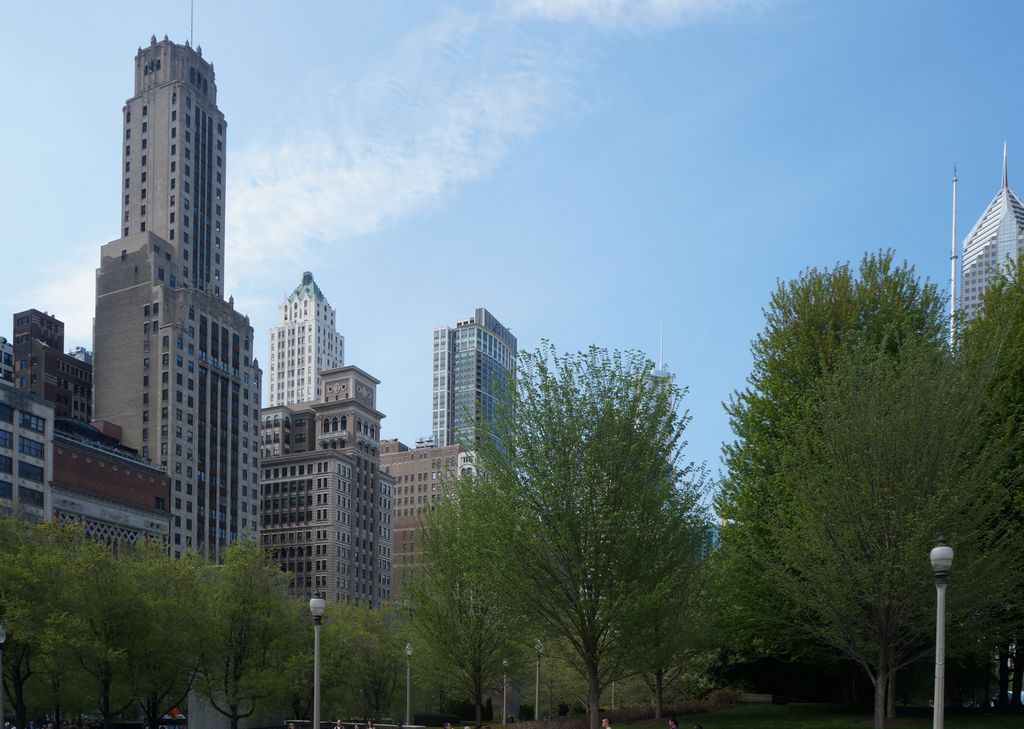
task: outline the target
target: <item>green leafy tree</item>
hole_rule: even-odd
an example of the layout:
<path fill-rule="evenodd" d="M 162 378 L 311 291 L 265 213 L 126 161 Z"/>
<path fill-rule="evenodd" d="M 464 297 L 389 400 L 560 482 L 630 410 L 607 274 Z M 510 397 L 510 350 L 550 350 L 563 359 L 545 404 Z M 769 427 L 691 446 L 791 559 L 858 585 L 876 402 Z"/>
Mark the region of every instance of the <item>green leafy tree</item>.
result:
<path fill-rule="evenodd" d="M 636 603 L 636 617 L 631 626 L 631 652 L 626 661 L 624 674 L 639 673 L 649 690 L 655 719 L 662 719 L 666 691 L 684 676 L 690 659 L 699 654 L 704 645 L 704 609 L 708 602 L 705 595 L 707 566 L 702 559 L 709 533 L 702 511 L 695 508 L 691 516 L 692 521 L 688 541 L 678 555 L 679 564 L 676 571 Z"/>
<path fill-rule="evenodd" d="M 77 661 L 69 640 L 69 625 L 66 620 L 66 614 L 59 608 L 46 611 L 46 622 L 38 644 L 38 651 L 35 663 L 38 679 L 33 685 L 31 704 L 38 710 L 45 708 L 51 711 L 54 725 L 60 725 L 65 717 L 79 715 L 85 712 L 93 713 L 95 705 L 95 694 L 90 689 L 90 681 Z M 58 569 L 52 569 L 45 574 L 59 574 Z"/>
<path fill-rule="evenodd" d="M 8 635 L 4 645 L 3 686 L 3 694 L 8 698 L 13 709 L 15 722 L 19 727 L 27 724 L 30 681 L 38 677 L 40 640 L 45 628 L 45 616 L 52 597 L 47 580 L 45 552 L 46 546 L 44 531 L 12 516 L 0 516 L 0 590 L 0 622 Z"/>
<path fill-rule="evenodd" d="M 736 440 L 722 449 L 726 470 L 714 503 L 717 513 L 725 522 L 720 530 L 721 544 L 714 557 L 716 633 L 735 651 L 752 659 L 762 656 L 788 656 L 816 662 L 833 659 L 795 623 L 791 616 L 801 608 L 763 577 L 760 556 L 774 554 L 776 549 L 770 527 L 776 506 L 783 493 L 778 486 L 784 426 L 796 414 L 807 391 L 832 371 L 851 340 L 872 343 L 895 355 L 907 336 L 941 345 L 946 336 L 944 302 L 934 285 L 921 283 L 911 266 L 896 263 L 891 250 L 865 256 L 855 270 L 848 263 L 826 270 L 810 269 L 791 281 L 780 283 L 765 310 L 765 327 L 752 344 L 753 366 L 746 388 L 735 394 L 726 408 Z"/>
<path fill-rule="evenodd" d="M 32 569 L 47 577 L 58 589 L 49 591 L 47 599 L 35 601 L 35 614 L 42 627 L 36 637 L 34 667 L 37 679 L 33 684 L 32 703 L 37 712 L 43 709 L 51 710 L 55 724 L 59 723 L 66 712 L 94 712 L 96 708 L 96 683 L 80 663 L 80 637 L 77 632 L 82 626 L 69 615 L 75 604 L 64 601 L 64 581 L 72 570 L 72 565 L 79 555 L 77 547 L 83 537 L 78 525 L 61 525 L 51 522 L 32 527 Z"/>
<path fill-rule="evenodd" d="M 314 668 L 314 633 L 307 599 L 288 598 L 285 605 L 285 619 L 280 627 L 281 631 L 290 636 L 289 640 L 275 641 L 272 662 L 277 668 L 280 679 L 276 687 L 278 703 L 289 707 L 291 717 L 310 717 L 313 700 L 312 692 Z M 327 613 L 322 629 L 321 653 L 323 658 L 333 653 L 325 639 L 326 626 L 330 624 L 330 617 Z M 327 678 L 329 673 L 322 664 L 321 676 Z"/>
<path fill-rule="evenodd" d="M 997 277 L 985 291 L 980 313 L 963 325 L 959 353 L 965 376 L 973 381 L 987 383 L 985 394 L 990 406 L 985 419 L 976 425 L 992 438 L 1000 438 L 1006 433 L 1018 435 L 997 474 L 998 481 L 1009 493 L 1010 503 L 999 525 L 1020 524 L 1024 518 L 1024 392 L 1024 264 L 1018 263 L 1016 269 Z M 998 702 L 1005 709 L 1010 702 L 1010 655 L 1024 640 L 1024 603 L 1018 597 L 1007 601 L 1003 611 L 1003 630 L 999 640 L 999 681 Z M 1024 671 L 1013 671 L 1012 702 L 1019 705 Z M 1001 582 L 1013 579 L 1013 574 L 1002 575 Z M 1015 591 L 1019 596 L 1024 585 L 1018 585 Z M 1024 661 L 1016 660 L 1014 664 L 1019 665 Z"/>
<path fill-rule="evenodd" d="M 505 662 L 514 657 L 523 638 L 521 613 L 494 584 L 501 577 L 479 548 L 478 534 L 495 527 L 486 511 L 474 508 L 469 495 L 439 501 L 416 536 L 421 543 L 421 555 L 409 586 L 415 608 L 415 645 L 428 659 L 417 663 L 447 675 L 459 693 L 473 703 L 477 727 L 483 723 L 484 694 L 496 681 L 500 684 Z M 457 493 L 463 480 L 453 487 Z"/>
<path fill-rule="evenodd" d="M 144 608 L 148 630 L 143 631 L 130 646 L 129 659 L 135 701 L 149 726 L 158 726 L 161 718 L 173 708 L 183 704 L 193 683 L 198 668 L 201 646 L 196 626 L 202 619 L 199 572 L 205 566 L 196 555 L 187 554 L 179 559 L 170 558 L 160 543 L 142 543 L 120 558 L 126 562 Z"/>
<path fill-rule="evenodd" d="M 356 636 L 364 631 L 358 623 L 365 609 L 355 604 L 340 602 L 326 604 L 321 636 L 322 644 L 322 700 L 325 714 L 338 718 L 345 716 L 354 716 L 367 710 L 360 692 L 361 686 L 357 685 L 359 670 L 355 658 Z M 312 656 L 312 629 L 306 628 L 309 638 L 306 656 Z M 396 636 L 388 632 L 392 640 L 401 640 L 404 636 Z M 308 675 L 312 676 L 312 661 L 309 661 Z"/>
<path fill-rule="evenodd" d="M 223 565 L 207 566 L 203 589 L 209 610 L 204 620 L 205 626 L 197 685 L 213 708 L 228 719 L 231 729 L 238 729 L 239 721 L 253 714 L 261 702 L 278 691 L 278 670 L 268 659 L 275 654 L 275 641 L 290 639 L 280 631 L 287 612 L 283 575 L 257 544 L 238 540 L 228 548 Z"/>
<path fill-rule="evenodd" d="M 117 717 L 134 703 L 135 698 L 131 688 L 131 651 L 153 626 L 147 622 L 147 607 L 129 560 L 117 558 L 105 544 L 89 540 L 79 533 L 68 538 L 63 547 L 73 551 L 62 571 L 58 582 L 63 613 L 61 628 L 92 689 L 105 729 L 109 729 Z"/>
<path fill-rule="evenodd" d="M 364 605 L 356 605 L 346 612 L 353 629 L 349 637 L 348 662 L 347 670 L 354 676 L 354 687 L 361 700 L 360 709 L 371 717 L 380 717 L 389 713 L 392 708 L 400 678 L 404 674 L 405 660 L 403 650 L 408 633 L 403 630 L 391 630 L 395 626 L 393 613 L 386 609 L 372 609 Z"/>
<path fill-rule="evenodd" d="M 980 448 L 976 426 L 984 406 L 977 383 L 965 382 L 947 351 L 933 342 L 907 336 L 896 356 L 872 341 L 851 345 L 838 357 L 832 372 L 808 388 L 793 416 L 780 427 L 778 471 L 773 483 L 779 492 L 766 526 L 775 549 L 756 561 L 763 574 L 795 609 L 790 617 L 800 629 L 861 665 L 875 688 L 874 725 L 883 729 L 895 673 L 928 654 L 932 648 L 934 590 L 927 555 L 940 531 L 950 537 L 957 549 L 956 586 L 951 592 L 952 623 L 963 636 L 972 627 L 988 631 L 986 617 L 1005 600 L 991 585 L 997 575 L 1017 572 L 1011 531 L 992 532 L 1005 503 L 1004 490 L 991 486 L 1000 455 L 1001 440 Z"/>
<path fill-rule="evenodd" d="M 576 667 L 586 679 L 590 727 L 598 727 L 601 692 L 618 671 L 641 611 L 638 604 L 675 575 L 680 566 L 680 555 L 687 554 L 698 493 L 685 479 L 693 475 L 691 467 L 680 467 L 682 434 L 689 417 L 677 411 L 682 392 L 671 380 L 650 377 L 654 366 L 638 353 L 611 353 L 596 347 L 577 354 L 561 355 L 548 344 L 536 352 L 523 354 L 492 428 L 479 445 L 478 462 L 483 476 L 459 491 L 458 499 L 490 515 L 488 552 L 504 593 L 541 633 L 567 640 Z"/>

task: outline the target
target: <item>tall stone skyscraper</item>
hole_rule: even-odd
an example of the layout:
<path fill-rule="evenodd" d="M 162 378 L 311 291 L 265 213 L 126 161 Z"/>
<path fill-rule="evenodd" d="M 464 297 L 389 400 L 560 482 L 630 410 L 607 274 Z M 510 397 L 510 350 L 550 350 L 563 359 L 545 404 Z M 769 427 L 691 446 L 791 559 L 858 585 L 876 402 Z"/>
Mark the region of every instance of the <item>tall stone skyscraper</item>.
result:
<path fill-rule="evenodd" d="M 253 352 L 253 330 L 247 317 L 234 310 L 233 299 L 224 300 L 224 186 L 226 122 L 217 106 L 214 67 L 202 58 L 201 50 L 155 38 L 136 55 L 134 96 L 125 104 L 123 131 L 122 237 L 104 245 L 97 274 L 94 331 L 94 417 L 122 426 L 124 443 L 164 469 L 171 479 L 171 549 L 175 555 L 192 548 L 218 560 L 228 543 L 238 538 L 256 538 L 258 526 L 260 368 Z"/>
<path fill-rule="evenodd" d="M 506 376 L 514 371 L 518 343 L 514 335 L 484 308 L 477 308 L 473 316 L 457 321 L 455 329 L 445 326 L 435 328 L 433 338 L 433 416 L 432 431 L 435 446 L 460 444 L 472 450 L 480 435 L 480 428 L 493 418 L 495 406 Z"/>
<path fill-rule="evenodd" d="M 123 169 L 122 236 L 150 231 L 174 245 L 174 273 L 165 270 L 170 285 L 183 284 L 221 297 L 224 279 L 224 225 L 226 121 L 217 104 L 213 65 L 203 60 L 201 47 L 195 50 L 166 40 L 158 43 L 154 36 L 148 48 L 140 48 L 135 60 L 135 95 L 127 101 L 123 111 Z"/>
<path fill-rule="evenodd" d="M 339 334 L 335 325 L 335 312 L 314 280 L 311 272 L 304 272 L 301 282 L 279 307 L 278 324 L 269 330 L 268 392 L 270 406 L 289 405 L 321 399 L 319 372 L 344 366 L 344 337 Z"/>
<path fill-rule="evenodd" d="M 1007 272 L 1007 266 L 1014 266 L 1024 252 L 1024 202 L 1008 187 L 1005 146 L 1004 151 L 1001 187 L 963 242 L 962 265 L 961 306 L 967 316 L 971 317 L 980 311 L 982 296 L 1000 269 Z"/>

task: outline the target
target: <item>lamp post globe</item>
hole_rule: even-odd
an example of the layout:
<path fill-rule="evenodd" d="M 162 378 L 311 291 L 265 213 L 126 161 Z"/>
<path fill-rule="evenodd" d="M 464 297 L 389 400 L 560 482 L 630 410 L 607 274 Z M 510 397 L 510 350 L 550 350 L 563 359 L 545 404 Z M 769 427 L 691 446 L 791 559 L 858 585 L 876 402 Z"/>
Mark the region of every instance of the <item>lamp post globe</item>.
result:
<path fill-rule="evenodd" d="M 937 580 L 943 580 L 948 579 L 948 575 L 953 561 L 954 553 L 953 549 L 947 544 L 944 537 L 940 536 L 937 545 L 930 550 L 930 560 L 934 574 Z"/>
<path fill-rule="evenodd" d="M 945 599 L 949 573 L 952 565 L 954 553 L 952 548 L 947 544 L 944 537 L 940 536 L 938 542 L 930 551 L 930 561 L 935 579 L 937 599 L 936 606 L 936 643 L 935 676 L 933 707 L 933 729 L 944 729 L 944 677 L 945 637 Z"/>
<path fill-rule="evenodd" d="M 312 724 L 312 729 L 320 729 L 320 671 L 321 655 L 320 630 L 325 609 L 325 599 L 318 597 L 312 597 L 309 602 L 310 611 L 312 615 L 314 627 L 314 694 Z"/>
<path fill-rule="evenodd" d="M 324 598 L 316 597 L 312 597 L 309 602 L 310 611 L 314 619 L 322 618 L 325 610 L 325 606 L 326 602 Z"/>

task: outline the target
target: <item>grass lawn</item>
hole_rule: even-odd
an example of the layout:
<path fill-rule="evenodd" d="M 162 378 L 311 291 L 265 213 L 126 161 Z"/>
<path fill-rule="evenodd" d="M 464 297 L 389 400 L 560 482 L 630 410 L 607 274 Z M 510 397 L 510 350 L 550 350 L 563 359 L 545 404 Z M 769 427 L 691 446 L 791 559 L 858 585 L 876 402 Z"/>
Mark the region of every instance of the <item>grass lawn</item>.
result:
<path fill-rule="evenodd" d="M 789 705 L 751 705 L 692 716 L 678 716 L 680 729 L 691 729 L 698 721 L 706 729 L 862 729 L 872 727 L 872 718 L 870 713 L 853 714 L 841 712 L 837 707 L 817 704 L 793 704 Z M 986 716 L 980 715 L 966 716 L 946 715 L 945 726 L 950 729 L 1024 729 L 1024 716 Z M 919 727 L 926 729 L 932 726 L 931 714 L 917 714 L 909 717 L 900 716 L 896 719 L 886 723 L 887 727 Z M 667 716 L 663 722 L 640 722 L 616 725 L 614 729 L 647 729 L 667 727 Z"/>

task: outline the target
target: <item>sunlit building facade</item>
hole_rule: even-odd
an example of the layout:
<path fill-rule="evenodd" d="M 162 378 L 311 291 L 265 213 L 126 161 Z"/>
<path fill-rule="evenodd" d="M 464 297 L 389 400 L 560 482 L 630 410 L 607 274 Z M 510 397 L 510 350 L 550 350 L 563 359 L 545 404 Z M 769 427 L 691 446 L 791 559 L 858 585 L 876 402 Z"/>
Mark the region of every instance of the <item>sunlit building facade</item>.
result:
<path fill-rule="evenodd" d="M 300 283 L 278 308 L 278 324 L 269 330 L 268 391 L 270 406 L 287 405 L 319 399 L 322 395 L 318 376 L 320 372 L 344 366 L 344 337 L 338 333 L 335 322 L 336 312 L 330 305 L 310 272 L 304 272 Z"/>
<path fill-rule="evenodd" d="M 433 378 L 432 435 L 435 446 L 460 444 L 469 449 L 473 448 L 487 424 L 492 421 L 497 403 L 508 376 L 514 372 L 517 349 L 516 336 L 485 308 L 477 308 L 473 315 L 457 322 L 454 328 L 446 326 L 435 328 L 433 335 Z"/>
<path fill-rule="evenodd" d="M 961 307 L 967 317 L 972 317 L 980 311 L 983 294 L 1000 270 L 1006 271 L 1008 266 L 1015 266 L 1024 248 L 1024 203 L 1009 187 L 1004 150 L 1002 182 L 1001 188 L 963 242 L 961 288 Z"/>

